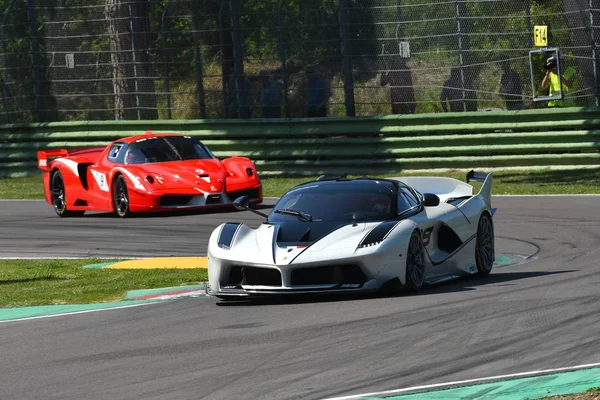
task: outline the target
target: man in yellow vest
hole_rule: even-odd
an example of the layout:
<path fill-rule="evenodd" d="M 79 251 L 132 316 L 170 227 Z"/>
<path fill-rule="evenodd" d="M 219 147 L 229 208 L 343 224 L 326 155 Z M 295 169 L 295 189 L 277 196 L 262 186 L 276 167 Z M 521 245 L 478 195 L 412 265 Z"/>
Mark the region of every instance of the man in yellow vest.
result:
<path fill-rule="evenodd" d="M 549 86 L 549 97 L 559 97 L 560 95 L 559 78 L 557 72 L 557 61 L 555 57 L 549 57 L 546 62 L 545 66 L 546 72 L 541 85 L 542 90 L 546 90 Z M 571 77 L 574 72 L 573 68 L 569 68 L 561 76 L 563 96 L 563 100 L 550 100 L 548 103 L 548 107 L 571 107 L 575 106 L 574 102 L 572 97 L 568 97 L 568 93 L 572 84 Z"/>

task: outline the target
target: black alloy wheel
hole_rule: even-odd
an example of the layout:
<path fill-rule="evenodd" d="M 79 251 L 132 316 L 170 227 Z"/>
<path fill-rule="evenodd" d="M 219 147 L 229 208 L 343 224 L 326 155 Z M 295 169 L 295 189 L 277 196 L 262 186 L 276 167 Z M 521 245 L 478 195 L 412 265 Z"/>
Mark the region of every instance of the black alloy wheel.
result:
<path fill-rule="evenodd" d="M 80 216 L 85 213 L 82 211 L 76 211 L 68 210 L 66 196 L 66 189 L 63 177 L 60 171 L 53 172 L 51 179 L 51 198 L 54 210 L 59 217 L 67 217 Z"/>
<path fill-rule="evenodd" d="M 414 231 L 411 236 L 408 247 L 406 265 L 406 286 L 410 291 L 417 292 L 423 288 L 425 277 L 425 251 L 424 246 L 418 231 Z"/>
<path fill-rule="evenodd" d="M 489 275 L 493 267 L 495 256 L 494 231 L 491 217 L 486 213 L 481 215 L 478 224 L 476 237 L 475 260 L 476 258 L 477 275 L 484 277 Z"/>
<path fill-rule="evenodd" d="M 119 217 L 125 218 L 131 215 L 129 203 L 129 199 L 127 187 L 125 179 L 121 174 L 115 180 L 113 186 L 113 200 L 115 211 Z"/>

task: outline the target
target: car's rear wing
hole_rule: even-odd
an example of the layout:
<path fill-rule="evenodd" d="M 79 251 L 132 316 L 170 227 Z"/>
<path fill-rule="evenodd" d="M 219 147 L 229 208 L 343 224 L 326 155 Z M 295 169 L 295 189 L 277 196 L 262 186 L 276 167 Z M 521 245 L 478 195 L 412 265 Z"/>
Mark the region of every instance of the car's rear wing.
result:
<path fill-rule="evenodd" d="M 45 171 L 49 171 L 50 165 L 49 159 L 54 158 L 63 157 L 86 154 L 97 153 L 103 152 L 106 146 L 94 146 L 96 147 L 91 147 L 76 149 L 69 150 L 65 149 L 53 150 L 48 150 L 38 151 L 38 168 L 39 168 Z"/>
<path fill-rule="evenodd" d="M 492 173 L 488 173 L 477 171 L 472 170 L 467 173 L 466 178 L 467 183 L 471 181 L 482 182 L 483 183 L 479 191 L 478 195 L 482 196 L 488 204 L 491 204 L 491 198 L 493 179 Z"/>
<path fill-rule="evenodd" d="M 51 158 L 64 157 L 68 156 L 69 154 L 68 150 L 64 149 L 58 150 L 50 150 L 38 151 L 37 156 L 38 154 L 38 168 L 44 171 L 49 171 L 49 166 L 50 164 L 48 160 Z"/>

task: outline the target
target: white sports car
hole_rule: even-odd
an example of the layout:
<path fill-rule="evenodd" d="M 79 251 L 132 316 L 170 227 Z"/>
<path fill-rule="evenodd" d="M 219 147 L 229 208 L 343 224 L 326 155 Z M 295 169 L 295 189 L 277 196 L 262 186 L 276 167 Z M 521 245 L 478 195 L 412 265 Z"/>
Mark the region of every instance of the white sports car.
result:
<path fill-rule="evenodd" d="M 283 195 L 268 216 L 248 207 L 248 197 L 239 197 L 235 202 L 237 209 L 248 209 L 265 217 L 265 221 L 256 230 L 239 223 L 224 223 L 214 230 L 208 243 L 208 293 L 226 299 L 288 294 L 369 292 L 386 287 L 403 286 L 416 292 L 426 285 L 461 276 L 473 275 L 488 276 L 495 260 L 493 217 L 494 211 L 491 206 L 492 175 L 472 171 L 467 174 L 467 183 L 451 178 L 435 177 L 365 178 L 325 177 L 296 186 Z M 470 180 L 483 182 L 478 193 L 474 195 Z"/>

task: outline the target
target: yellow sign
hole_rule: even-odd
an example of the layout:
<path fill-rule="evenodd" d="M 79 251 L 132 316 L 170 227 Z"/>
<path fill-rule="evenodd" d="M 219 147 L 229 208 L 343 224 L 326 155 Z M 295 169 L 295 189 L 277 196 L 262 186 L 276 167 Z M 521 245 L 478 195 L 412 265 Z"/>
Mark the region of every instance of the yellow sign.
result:
<path fill-rule="evenodd" d="M 547 25 L 536 25 L 534 28 L 534 42 L 535 46 L 539 46 L 543 47 L 548 45 L 548 29 Z"/>

